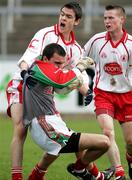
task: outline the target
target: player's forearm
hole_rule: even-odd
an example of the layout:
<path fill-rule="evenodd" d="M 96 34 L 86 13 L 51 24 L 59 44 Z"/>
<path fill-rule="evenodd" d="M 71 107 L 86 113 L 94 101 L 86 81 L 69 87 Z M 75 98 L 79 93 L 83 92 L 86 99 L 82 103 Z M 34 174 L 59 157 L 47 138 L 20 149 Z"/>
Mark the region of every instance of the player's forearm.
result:
<path fill-rule="evenodd" d="M 86 96 L 89 88 L 88 89 L 88 85 L 84 84 L 77 90 L 84 96 Z"/>

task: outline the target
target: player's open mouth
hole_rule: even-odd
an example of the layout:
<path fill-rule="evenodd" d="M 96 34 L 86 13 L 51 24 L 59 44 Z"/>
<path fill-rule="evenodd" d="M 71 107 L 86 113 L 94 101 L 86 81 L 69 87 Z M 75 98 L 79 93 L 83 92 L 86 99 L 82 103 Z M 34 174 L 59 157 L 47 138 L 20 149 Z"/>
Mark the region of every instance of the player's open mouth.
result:
<path fill-rule="evenodd" d="M 64 23 L 60 23 L 61 28 L 62 27 L 65 27 L 65 24 Z"/>
<path fill-rule="evenodd" d="M 106 25 L 106 27 L 108 30 L 111 26 L 110 25 Z"/>

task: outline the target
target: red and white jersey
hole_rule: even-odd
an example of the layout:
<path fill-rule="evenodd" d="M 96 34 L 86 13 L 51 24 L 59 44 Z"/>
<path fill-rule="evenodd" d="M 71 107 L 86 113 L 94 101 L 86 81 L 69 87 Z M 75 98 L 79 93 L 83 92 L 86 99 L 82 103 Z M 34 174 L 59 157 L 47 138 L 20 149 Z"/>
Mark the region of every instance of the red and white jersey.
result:
<path fill-rule="evenodd" d="M 18 62 L 18 66 L 24 60 L 28 65 L 30 67 L 34 61 L 37 56 L 42 55 L 43 50 L 45 47 L 47 45 L 51 43 L 56 43 L 60 45 L 65 49 L 67 56 L 66 68 L 70 69 L 74 67 L 77 63 L 82 54 L 82 49 L 80 45 L 75 41 L 75 37 L 73 32 L 71 32 L 71 40 L 70 42 L 66 42 L 62 34 L 59 31 L 57 23 L 56 25 L 49 27 L 44 28 L 38 31 L 34 36 L 28 46 L 28 47 L 23 55 Z M 20 77 L 17 72 L 14 78 L 15 79 L 21 78 Z"/>
<path fill-rule="evenodd" d="M 88 41 L 84 47 L 84 51 L 83 56 L 89 56 L 95 60 L 96 67 L 95 68 L 96 73 L 95 80 L 95 86 L 100 89 L 105 91 L 121 93 L 127 92 L 131 90 L 131 83 L 128 74 L 132 74 L 132 70 L 131 72 L 132 66 L 132 36 L 130 35 L 124 30 L 124 32 L 123 36 L 117 44 L 114 44 L 108 32 L 105 32 L 99 33 L 95 35 Z"/>

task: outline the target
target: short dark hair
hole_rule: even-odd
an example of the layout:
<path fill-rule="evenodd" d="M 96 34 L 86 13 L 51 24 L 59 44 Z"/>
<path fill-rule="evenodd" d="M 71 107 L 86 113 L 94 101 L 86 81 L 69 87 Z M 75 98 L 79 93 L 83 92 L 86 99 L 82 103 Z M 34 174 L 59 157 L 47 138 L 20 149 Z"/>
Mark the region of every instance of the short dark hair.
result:
<path fill-rule="evenodd" d="M 105 8 L 105 10 L 115 10 L 113 9 L 117 10 L 121 11 L 120 12 L 123 16 L 127 16 L 126 15 L 125 9 L 121 6 L 117 5 L 107 5 Z"/>
<path fill-rule="evenodd" d="M 66 53 L 63 47 L 58 44 L 54 43 L 51 43 L 46 46 L 45 47 L 43 51 L 42 58 L 42 60 L 44 56 L 46 56 L 48 60 L 52 57 L 53 57 L 54 53 L 56 53 L 61 56 L 65 57 Z"/>
<path fill-rule="evenodd" d="M 75 1 L 67 3 L 61 7 L 61 10 L 65 7 L 69 9 L 72 9 L 73 10 L 75 14 L 76 20 L 81 19 L 82 15 L 82 9 L 80 5 L 78 5 L 80 4 Z"/>

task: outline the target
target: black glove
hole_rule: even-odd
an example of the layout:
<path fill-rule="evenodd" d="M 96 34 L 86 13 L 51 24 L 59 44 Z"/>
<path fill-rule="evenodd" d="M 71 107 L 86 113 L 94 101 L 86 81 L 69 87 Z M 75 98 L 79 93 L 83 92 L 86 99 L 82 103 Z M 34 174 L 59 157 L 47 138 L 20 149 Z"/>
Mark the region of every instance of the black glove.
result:
<path fill-rule="evenodd" d="M 87 95 L 84 100 L 84 102 L 85 106 L 89 105 L 91 102 L 93 98 L 93 93 L 91 89 L 89 89 Z"/>
<path fill-rule="evenodd" d="M 26 84 L 29 89 L 33 87 L 37 84 L 37 80 L 32 77 L 32 71 L 30 70 L 26 71 L 28 70 L 22 70 L 21 72 L 21 76 L 23 80 L 24 80 Z"/>

